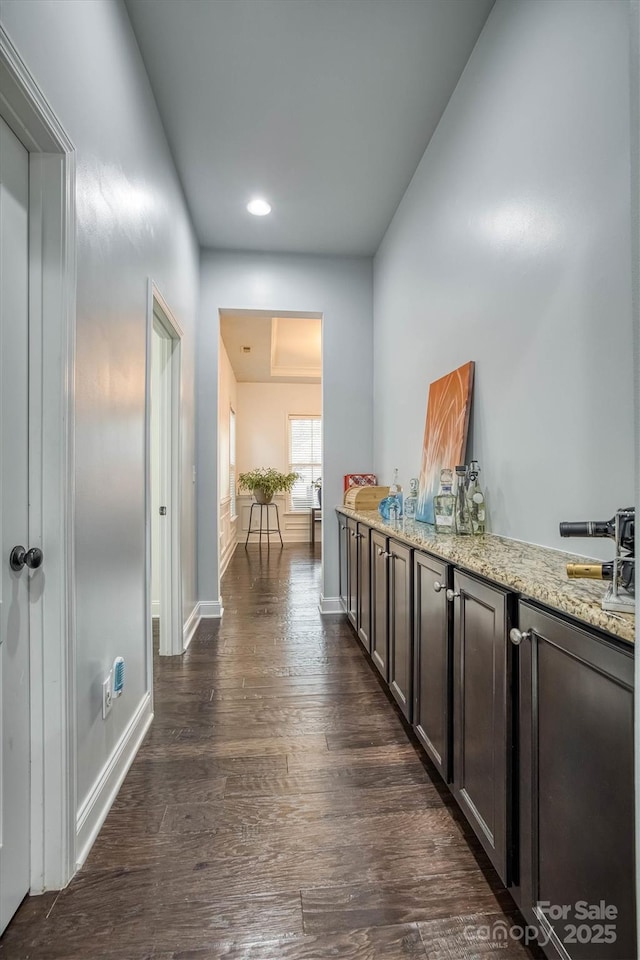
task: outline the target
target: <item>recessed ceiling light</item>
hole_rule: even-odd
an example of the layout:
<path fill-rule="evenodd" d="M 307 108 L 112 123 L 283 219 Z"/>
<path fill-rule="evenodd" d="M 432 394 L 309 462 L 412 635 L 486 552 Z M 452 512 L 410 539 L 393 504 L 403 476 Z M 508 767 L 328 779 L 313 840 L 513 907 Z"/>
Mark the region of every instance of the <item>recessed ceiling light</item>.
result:
<path fill-rule="evenodd" d="M 263 216 L 268 215 L 271 211 L 271 205 L 263 199 L 259 198 L 255 198 L 247 204 L 247 211 L 256 216 Z"/>

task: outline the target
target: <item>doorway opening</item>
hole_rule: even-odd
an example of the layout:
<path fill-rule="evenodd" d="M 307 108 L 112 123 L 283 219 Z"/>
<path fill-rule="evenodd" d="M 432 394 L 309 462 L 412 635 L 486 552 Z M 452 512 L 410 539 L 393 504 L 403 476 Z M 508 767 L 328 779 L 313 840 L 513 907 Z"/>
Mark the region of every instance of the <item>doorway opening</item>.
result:
<path fill-rule="evenodd" d="M 148 525 L 150 529 L 150 572 L 147 588 L 149 598 L 148 611 L 154 652 L 162 656 L 181 655 L 184 650 L 182 615 L 180 537 L 181 522 L 180 457 L 180 395 L 182 330 L 155 286 L 152 282 L 150 288 L 148 343 L 148 434 L 149 492 Z"/>
<path fill-rule="evenodd" d="M 308 545 L 310 553 L 321 562 L 322 486 L 322 314 L 222 309 L 220 313 L 218 424 L 219 504 L 219 560 L 221 577 L 239 543 L 281 549 L 279 534 L 261 538 L 253 492 L 239 486 L 239 475 L 260 468 L 273 468 L 282 474 L 295 473 L 299 476 L 291 491 L 276 492 L 264 526 L 279 527 L 284 546 L 292 543 Z"/>

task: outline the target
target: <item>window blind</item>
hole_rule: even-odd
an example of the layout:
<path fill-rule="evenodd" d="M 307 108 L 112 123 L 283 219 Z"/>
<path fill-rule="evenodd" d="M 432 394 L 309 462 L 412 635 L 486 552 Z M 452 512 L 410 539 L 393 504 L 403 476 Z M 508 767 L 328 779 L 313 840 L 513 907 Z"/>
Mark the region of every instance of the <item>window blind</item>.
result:
<path fill-rule="evenodd" d="M 314 482 L 322 476 L 322 422 L 320 417 L 289 415 L 289 470 L 300 475 L 293 488 L 290 497 L 290 509 L 295 512 L 308 510 L 317 504 L 317 497 Z"/>

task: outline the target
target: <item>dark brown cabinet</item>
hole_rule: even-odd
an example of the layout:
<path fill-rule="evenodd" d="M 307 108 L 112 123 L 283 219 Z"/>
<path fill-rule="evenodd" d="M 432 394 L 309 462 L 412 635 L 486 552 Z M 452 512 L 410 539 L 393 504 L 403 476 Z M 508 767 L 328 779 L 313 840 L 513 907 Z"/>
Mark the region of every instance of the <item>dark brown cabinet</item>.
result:
<path fill-rule="evenodd" d="M 631 960 L 636 957 L 634 880 L 633 649 L 526 600 L 519 603 L 513 593 L 413 547 L 357 520 L 340 516 L 340 588 L 343 605 L 361 641 L 432 761 L 449 784 L 458 804 L 527 921 L 540 931 L 539 942 L 549 960 Z"/>
<path fill-rule="evenodd" d="M 357 636 L 369 654 L 370 652 L 370 528 L 364 524 L 358 522 L 356 537 L 358 570 L 357 609 Z"/>
<path fill-rule="evenodd" d="M 347 551 L 348 555 L 347 566 L 347 604 L 346 611 L 350 621 L 357 632 L 357 608 L 358 576 L 359 572 L 358 565 L 358 544 L 357 531 L 358 523 L 349 517 L 346 522 L 347 526 Z"/>
<path fill-rule="evenodd" d="M 339 547 L 339 591 L 340 601 L 343 609 L 346 613 L 348 609 L 349 575 L 349 532 L 347 526 L 347 518 L 338 513 Z"/>
<path fill-rule="evenodd" d="M 389 646 L 388 623 L 389 598 L 388 587 L 388 563 L 390 556 L 388 539 L 376 530 L 372 530 L 370 538 L 370 582 L 371 586 L 370 603 L 370 623 L 371 657 L 376 667 L 384 679 L 388 681 L 388 652 Z"/>
<path fill-rule="evenodd" d="M 512 790 L 511 761 L 512 742 L 510 660 L 508 593 L 456 570 L 452 598 L 454 609 L 454 796 L 504 883 L 510 883 L 511 805 Z"/>
<path fill-rule="evenodd" d="M 519 606 L 519 630 L 513 634 L 519 653 L 520 691 L 519 720 L 520 786 L 520 906 L 528 922 L 538 924 L 550 939 L 546 955 L 587 960 L 636 958 L 634 894 L 633 653 L 523 601 Z M 604 902 L 609 915 L 594 919 L 585 918 L 586 905 L 599 907 Z"/>
<path fill-rule="evenodd" d="M 413 720 L 414 730 L 424 748 L 444 779 L 449 782 L 451 778 L 452 708 L 452 636 L 450 626 L 453 606 L 447 597 L 450 575 L 450 566 L 422 552 L 414 552 L 414 699 Z"/>
<path fill-rule="evenodd" d="M 338 514 L 339 532 L 339 587 L 341 604 L 363 645 L 370 653 L 370 549 L 369 544 L 370 528 L 366 525 Z"/>
<path fill-rule="evenodd" d="M 391 538 L 388 549 L 390 554 L 388 558 L 389 574 L 388 584 L 389 594 L 388 610 L 389 614 L 389 685 L 391 692 L 407 720 L 412 720 L 413 661 L 412 612 L 412 550 Z"/>

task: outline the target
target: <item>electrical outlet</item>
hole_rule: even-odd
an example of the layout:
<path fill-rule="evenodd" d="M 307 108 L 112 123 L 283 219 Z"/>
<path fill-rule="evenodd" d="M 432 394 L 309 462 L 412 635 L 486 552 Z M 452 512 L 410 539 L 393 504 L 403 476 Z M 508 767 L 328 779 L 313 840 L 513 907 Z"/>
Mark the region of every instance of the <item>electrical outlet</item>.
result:
<path fill-rule="evenodd" d="M 113 703 L 112 691 L 111 672 L 108 677 L 103 681 L 102 688 L 102 716 L 104 720 L 112 709 Z"/>

